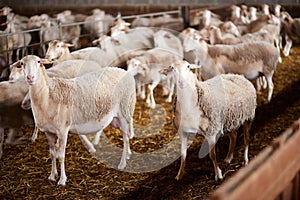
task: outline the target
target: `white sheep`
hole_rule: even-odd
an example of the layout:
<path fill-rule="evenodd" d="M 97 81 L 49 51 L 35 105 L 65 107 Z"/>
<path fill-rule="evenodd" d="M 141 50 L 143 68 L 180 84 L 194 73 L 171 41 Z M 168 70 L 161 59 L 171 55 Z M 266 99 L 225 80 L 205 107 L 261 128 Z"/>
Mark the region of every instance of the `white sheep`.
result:
<path fill-rule="evenodd" d="M 198 81 L 194 73 L 191 72 L 192 66 L 186 61 L 178 61 L 162 72 L 173 74 L 176 79 L 176 99 L 174 111 L 175 111 L 174 125 L 181 139 L 181 166 L 176 177 L 177 181 L 183 177 L 187 152 L 187 138 L 190 133 L 200 134 L 205 137 L 209 145 L 210 150 L 209 155 L 214 165 L 215 179 L 223 179 L 222 173 L 217 163 L 215 148 L 218 138 L 224 134 L 229 134 L 230 138 L 230 144 L 229 151 L 225 160 L 229 163 L 233 157 L 233 152 L 235 144 L 236 132 L 240 126 L 243 126 L 244 134 L 245 150 L 244 154 L 245 164 L 248 164 L 248 150 L 250 135 L 249 131 L 253 120 L 255 116 L 255 110 L 257 105 L 256 100 L 256 92 L 253 84 L 241 75 L 227 74 L 220 75 L 203 82 Z M 199 155 L 203 153 L 200 149 Z"/>
<path fill-rule="evenodd" d="M 65 166 L 64 161 L 68 132 L 80 134 L 86 134 L 102 130 L 110 124 L 122 131 L 124 146 L 121 160 L 118 168 L 123 170 L 126 166 L 126 159 L 128 159 L 131 153 L 129 143 L 129 138 L 133 137 L 133 116 L 136 99 L 134 78 L 132 74 L 121 69 L 108 67 L 96 72 L 89 73 L 73 79 L 49 78 L 43 65 L 43 59 L 33 55 L 27 55 L 12 65 L 16 66 L 21 65 L 25 74 L 25 78 L 29 87 L 29 91 L 35 123 L 40 130 L 45 133 L 48 139 L 52 161 L 52 170 L 49 179 L 54 181 L 57 174 L 56 161 L 57 157 L 60 163 L 61 171 L 60 177 L 58 185 L 65 185 L 67 179 L 65 171 Z M 58 139 L 58 149 L 55 148 L 56 138 Z"/>
<path fill-rule="evenodd" d="M 0 98 L 0 159 L 3 153 L 4 131 L 6 129 L 10 129 L 5 143 L 14 144 L 19 144 L 25 141 L 21 138 L 15 139 L 16 134 L 17 134 L 19 129 L 24 125 L 30 125 L 34 124 L 33 116 L 31 111 L 26 111 L 21 108 L 20 105 L 22 101 L 28 90 L 28 87 L 24 80 L 15 81 L 15 83 L 11 83 L 7 81 L 0 82 L 0 89 L 1 93 Z"/>
<path fill-rule="evenodd" d="M 51 78 L 55 77 L 58 78 L 63 78 L 68 79 L 77 77 L 85 74 L 87 73 L 100 71 L 101 67 L 100 65 L 93 61 L 87 60 L 67 60 L 58 64 L 53 67 L 47 69 L 47 75 Z M 15 82 L 23 79 L 24 81 L 24 74 L 22 68 L 16 67 L 9 67 L 11 68 L 11 72 L 9 78 L 9 82 Z M 92 153 L 96 152 L 96 150 L 93 145 L 88 139 L 85 135 L 79 135 L 80 138 L 84 141 L 88 148 L 88 151 Z M 24 98 L 22 102 L 21 107 L 26 110 L 29 110 L 31 107 L 30 97 L 28 93 Z M 96 145 L 99 143 L 99 140 L 101 132 L 98 132 L 93 143 Z M 37 137 L 37 132 L 36 130 L 32 136 L 32 141 L 35 141 Z"/>
<path fill-rule="evenodd" d="M 171 77 L 164 77 L 158 72 L 163 68 L 169 65 L 178 60 L 183 58 L 183 51 L 181 42 L 179 38 L 173 34 L 167 31 L 162 30 L 155 33 L 154 39 L 155 43 L 155 48 L 151 49 L 147 51 L 141 55 L 133 58 L 128 61 L 127 65 L 128 69 L 137 68 L 136 80 L 137 82 L 138 90 L 139 92 L 139 86 L 143 88 L 145 84 L 148 86 L 149 92 L 147 96 L 146 102 L 149 107 L 154 108 L 156 105 L 153 92 L 157 85 L 164 82 L 169 86 L 169 93 L 168 97 L 166 101 L 171 103 L 173 92 L 174 84 Z M 145 93 L 143 89 L 140 94 L 138 91 L 138 95 L 141 95 L 141 99 L 145 97 Z"/>
<path fill-rule="evenodd" d="M 266 79 L 268 87 L 268 95 L 267 100 L 270 101 L 272 96 L 273 90 L 274 85 L 273 84 L 272 78 L 279 60 L 279 53 L 277 49 L 272 44 L 265 42 L 260 42 L 244 43 L 233 45 L 210 45 L 205 42 L 202 38 L 198 37 L 193 39 L 185 38 L 183 46 L 185 52 L 192 51 L 196 51 L 197 53 L 198 59 L 203 67 L 203 79 L 206 80 L 220 74 L 227 73 L 232 73 L 244 75 L 247 79 L 252 80 L 257 78 L 263 75 Z"/>
<path fill-rule="evenodd" d="M 67 42 L 69 42 L 74 45 L 74 48 L 77 49 L 80 47 L 80 43 L 79 36 L 80 38 L 81 28 L 79 24 L 70 25 L 75 22 L 76 18 L 75 17 L 70 10 L 66 10 L 57 14 L 56 18 L 59 22 L 61 25 L 60 37 L 62 41 Z"/>

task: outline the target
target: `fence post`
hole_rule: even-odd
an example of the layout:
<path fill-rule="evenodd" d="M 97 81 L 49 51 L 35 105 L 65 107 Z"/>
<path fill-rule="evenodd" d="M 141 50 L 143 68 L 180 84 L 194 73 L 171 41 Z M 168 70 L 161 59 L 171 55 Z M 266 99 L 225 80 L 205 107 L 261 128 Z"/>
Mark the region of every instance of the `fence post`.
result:
<path fill-rule="evenodd" d="M 189 6 L 183 6 L 182 9 L 182 13 L 183 21 L 184 29 L 188 28 L 189 26 L 189 16 L 190 18 L 189 11 Z"/>

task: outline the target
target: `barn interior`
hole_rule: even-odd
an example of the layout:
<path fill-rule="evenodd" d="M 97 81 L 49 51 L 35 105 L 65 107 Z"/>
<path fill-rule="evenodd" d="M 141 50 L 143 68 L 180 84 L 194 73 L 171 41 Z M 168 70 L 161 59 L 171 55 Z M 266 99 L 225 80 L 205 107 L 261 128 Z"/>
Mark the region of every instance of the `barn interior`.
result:
<path fill-rule="evenodd" d="M 268 102 L 267 89 L 263 89 L 257 93 L 257 108 L 250 133 L 249 164 L 244 166 L 244 141 L 242 134 L 238 134 L 234 157 L 231 163 L 224 162 L 229 147 L 229 137 L 219 137 L 216 149 L 218 162 L 223 173 L 224 179 L 216 181 L 212 162 L 208 155 L 199 159 L 199 150 L 205 142 L 202 136 L 196 135 L 190 140 L 187 156 L 185 173 L 182 179 L 178 181 L 174 179 L 180 167 L 180 140 L 173 123 L 174 117 L 174 104 L 175 98 L 170 102 L 166 102 L 162 86 L 158 86 L 154 95 L 157 106 L 150 109 L 145 100 L 138 96 L 133 118 L 136 136 L 129 141 L 133 155 L 127 162 L 128 166 L 125 170 L 118 170 L 117 166 L 120 158 L 123 145 L 122 135 L 120 131 L 110 126 L 106 127 L 101 136 L 100 142 L 96 147 L 96 153 L 90 153 L 82 140 L 75 134 L 69 134 L 65 159 L 66 171 L 68 178 L 65 186 L 57 186 L 57 181 L 48 180 L 51 167 L 51 161 L 47 137 L 40 130 L 37 139 L 34 143 L 30 139 L 34 130 L 34 125 L 24 125 L 19 129 L 16 137 L 23 138 L 23 142 L 19 144 L 3 144 L 3 154 L 0 160 L 0 199 L 7 199 L 190 199 L 300 199 L 300 156 L 296 154 L 300 147 L 292 143 L 300 134 L 300 97 L 300 48 L 299 44 L 300 32 L 298 32 L 288 55 L 284 55 L 283 48 L 279 49 L 282 61 L 278 63 L 273 77 L 274 88 L 272 99 Z M 66 0 L 62 1 L 24 0 L 1 0 L 0 7 L 10 7 L 12 12 L 19 15 L 29 17 L 46 13 L 53 18 L 59 13 L 69 9 L 74 14 L 91 15 L 94 8 L 101 9 L 114 18 L 121 18 L 130 23 L 141 16 L 150 19 L 168 14 L 181 21 L 157 26 L 154 30 L 167 28 L 177 35 L 185 29 L 190 28 L 200 29 L 198 24 L 191 24 L 192 15 L 207 9 L 220 16 L 223 20 L 231 18 L 231 5 L 255 7 L 260 11 L 263 4 L 269 5 L 271 14 L 275 4 L 281 5 L 281 11 L 289 13 L 293 20 L 300 17 L 298 0 L 277 1 L 271 0 L 260 1 L 220 0 L 209 1 L 169 0 L 164 1 L 150 0 L 137 1 L 133 0 Z M 69 48 L 73 51 L 94 46 L 88 32 L 81 32 L 79 49 Z M 2 20 L 1 30 L 5 30 L 6 15 L 2 14 Z M 31 47 L 41 47 L 42 41 L 38 40 L 33 42 Z M 15 48 L 11 61 L 16 62 L 18 58 Z M 9 136 L 9 130 L 4 127 L 4 140 Z M 0 126 L 7 114 L 0 113 Z M 10 34 L 1 32 L 0 37 L 6 37 Z M 45 52 L 36 52 L 41 57 L 45 57 Z M 119 67 L 126 69 L 126 62 Z M 85 21 L 78 22 L 82 28 Z M 287 42 L 283 36 L 283 45 Z M 13 63 L 6 62 L 5 67 Z M 277 153 L 281 155 L 274 160 Z M 28 50 L 22 57 L 29 54 Z M 95 136 L 91 134 L 90 141 Z M 7 81 L 8 77 L 0 80 Z M 38 27 L 34 33 L 38 34 Z M 110 34 L 107 30 L 104 34 Z M 239 128 L 238 133 L 243 132 Z"/>

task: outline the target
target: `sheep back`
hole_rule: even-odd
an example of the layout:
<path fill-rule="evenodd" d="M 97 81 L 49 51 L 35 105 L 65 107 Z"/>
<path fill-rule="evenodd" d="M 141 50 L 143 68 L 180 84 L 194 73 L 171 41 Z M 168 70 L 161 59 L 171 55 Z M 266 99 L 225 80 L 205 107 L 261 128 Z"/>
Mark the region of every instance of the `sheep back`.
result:
<path fill-rule="evenodd" d="M 122 69 L 110 67 L 106 67 L 96 72 L 92 72 L 76 78 L 70 79 L 53 78 L 51 84 L 49 84 L 49 94 L 54 103 L 56 102 L 71 107 L 72 123 L 77 124 L 84 123 L 87 121 L 99 121 L 113 110 L 115 110 L 115 106 L 120 106 L 117 108 L 121 109 L 123 115 L 127 118 L 127 115 L 131 116 L 133 115 L 125 111 L 129 109 L 134 109 L 135 99 L 132 95 L 135 95 L 135 83 L 132 75 L 126 76 L 126 71 Z M 131 100 L 134 104 L 131 104 L 128 109 L 128 101 Z M 128 94 L 129 92 L 133 93 L 130 97 Z"/>
<path fill-rule="evenodd" d="M 211 136 L 217 134 L 221 134 L 235 130 L 246 121 L 254 119 L 256 106 L 256 92 L 254 87 L 250 81 L 240 75 L 228 74 L 224 74 L 215 77 L 204 82 L 200 82 L 196 85 L 198 92 L 198 101 L 200 109 L 202 110 L 204 114 L 209 120 L 210 125 L 207 128 L 207 130 L 203 130 L 205 135 Z"/>
<path fill-rule="evenodd" d="M 251 43 L 244 43 L 233 45 L 209 45 L 208 52 L 209 55 L 213 58 L 224 56 L 229 60 L 230 60 L 236 63 L 243 63 L 243 65 L 249 64 L 257 62 L 261 60 L 266 69 L 263 70 L 270 72 L 275 70 L 276 65 L 273 65 L 278 62 L 279 54 L 278 50 L 272 44 L 265 42 L 253 42 Z"/>

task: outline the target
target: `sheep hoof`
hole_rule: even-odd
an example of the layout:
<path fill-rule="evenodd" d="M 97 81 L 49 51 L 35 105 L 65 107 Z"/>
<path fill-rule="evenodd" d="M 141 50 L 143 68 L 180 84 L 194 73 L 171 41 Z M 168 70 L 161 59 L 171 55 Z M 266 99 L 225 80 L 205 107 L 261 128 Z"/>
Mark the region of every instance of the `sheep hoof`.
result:
<path fill-rule="evenodd" d="M 55 176 L 56 175 L 52 174 L 48 177 L 48 180 L 55 181 Z"/>
<path fill-rule="evenodd" d="M 120 170 L 124 170 L 126 166 L 126 162 L 122 163 L 121 162 L 118 166 L 119 171 Z"/>
<path fill-rule="evenodd" d="M 60 185 L 65 186 L 66 184 L 66 179 L 60 178 L 60 179 L 57 185 L 59 186 Z"/>
<path fill-rule="evenodd" d="M 222 172 L 218 167 L 217 172 L 215 176 L 215 179 L 216 181 L 221 180 L 223 179 Z"/>
<path fill-rule="evenodd" d="M 96 153 L 96 148 L 95 150 L 94 146 L 92 146 L 88 149 L 89 153 Z"/>
<path fill-rule="evenodd" d="M 128 160 L 131 158 L 132 154 L 131 152 L 128 152 L 126 158 Z"/>
<path fill-rule="evenodd" d="M 178 175 L 175 177 L 175 181 L 176 180 L 178 181 L 182 179 L 182 177 Z"/>
<path fill-rule="evenodd" d="M 233 158 L 233 156 L 229 156 L 225 158 L 224 161 L 230 164 Z"/>

